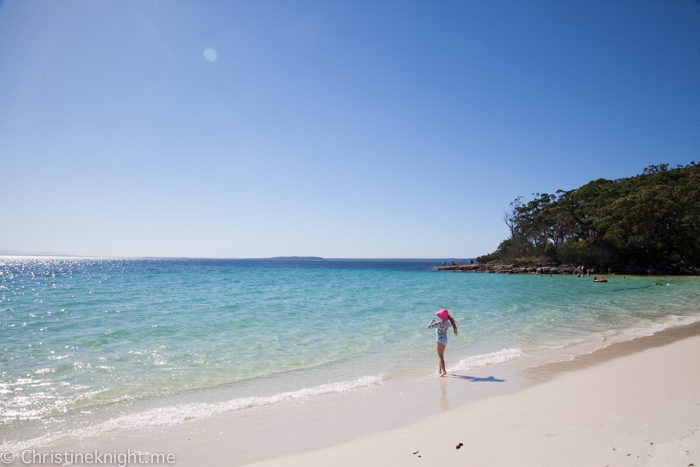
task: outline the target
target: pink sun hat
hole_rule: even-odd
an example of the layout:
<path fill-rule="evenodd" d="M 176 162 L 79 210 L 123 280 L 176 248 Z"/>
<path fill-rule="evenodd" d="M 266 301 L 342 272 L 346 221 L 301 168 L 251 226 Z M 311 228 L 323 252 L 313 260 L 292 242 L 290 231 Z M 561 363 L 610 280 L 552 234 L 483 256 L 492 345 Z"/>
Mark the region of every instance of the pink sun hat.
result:
<path fill-rule="evenodd" d="M 436 313 L 436 314 L 440 319 L 444 321 L 448 319 L 449 315 L 449 314 L 448 310 L 444 309 L 442 309 L 437 312 Z"/>

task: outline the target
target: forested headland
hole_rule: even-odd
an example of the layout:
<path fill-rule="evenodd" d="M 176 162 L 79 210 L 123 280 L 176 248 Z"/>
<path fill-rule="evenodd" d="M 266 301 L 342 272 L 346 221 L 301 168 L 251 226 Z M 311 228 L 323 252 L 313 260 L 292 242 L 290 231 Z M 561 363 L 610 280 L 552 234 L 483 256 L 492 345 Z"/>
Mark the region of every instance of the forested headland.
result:
<path fill-rule="evenodd" d="M 494 253 L 477 258 L 478 262 L 518 264 L 577 264 L 619 269 L 630 265 L 653 268 L 660 271 L 670 268 L 700 267 L 700 165 L 693 161 L 688 165 L 669 168 L 668 164 L 648 166 L 640 175 L 615 180 L 599 179 L 569 191 L 558 190 L 555 194 L 537 193 L 528 202 L 521 197 L 512 202 L 502 218 L 510 230 L 510 237 L 502 242 Z"/>

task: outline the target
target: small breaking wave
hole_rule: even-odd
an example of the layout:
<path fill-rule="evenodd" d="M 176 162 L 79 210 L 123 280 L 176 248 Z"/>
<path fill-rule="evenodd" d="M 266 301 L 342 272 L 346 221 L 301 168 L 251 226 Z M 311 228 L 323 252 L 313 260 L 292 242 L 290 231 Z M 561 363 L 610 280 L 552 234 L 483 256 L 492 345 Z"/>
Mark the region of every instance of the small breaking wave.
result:
<path fill-rule="evenodd" d="M 450 372 L 470 370 L 472 368 L 493 365 L 502 363 L 525 356 L 525 353 L 519 349 L 516 348 L 506 349 L 505 348 L 500 351 L 484 354 L 474 356 L 461 360 L 455 365 L 446 370 Z"/>
<path fill-rule="evenodd" d="M 199 419 L 223 413 L 237 411 L 243 409 L 274 404 L 281 402 L 308 399 L 321 395 L 345 392 L 360 388 L 372 387 L 383 384 L 383 378 L 379 376 L 365 376 L 352 381 L 330 383 L 310 388 L 276 394 L 271 396 L 257 396 L 232 399 L 227 401 L 212 403 L 194 403 L 156 408 L 111 419 L 95 425 L 71 431 L 55 433 L 31 440 L 18 442 L 6 442 L 0 446 L 0 451 L 8 450 L 18 452 L 27 449 L 44 447 L 60 441 L 72 438 L 82 439 L 101 435 L 108 432 L 167 426 L 181 423 L 188 420 Z"/>

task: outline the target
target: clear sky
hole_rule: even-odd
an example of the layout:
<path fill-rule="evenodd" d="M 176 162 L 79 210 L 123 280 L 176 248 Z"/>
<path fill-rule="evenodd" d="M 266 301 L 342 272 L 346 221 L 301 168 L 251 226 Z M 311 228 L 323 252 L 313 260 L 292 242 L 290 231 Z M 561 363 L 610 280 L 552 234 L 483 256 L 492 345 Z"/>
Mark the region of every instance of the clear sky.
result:
<path fill-rule="evenodd" d="M 406 258 L 472 257 L 493 251 L 508 233 L 501 214 L 517 196 L 577 187 L 594 179 L 633 176 L 650 164 L 684 164 L 700 159 L 700 5 L 696 0 L 406 1 L 236 1 L 8 0 L 0 4 L 0 249 L 110 256 L 263 257 L 287 255 Z"/>

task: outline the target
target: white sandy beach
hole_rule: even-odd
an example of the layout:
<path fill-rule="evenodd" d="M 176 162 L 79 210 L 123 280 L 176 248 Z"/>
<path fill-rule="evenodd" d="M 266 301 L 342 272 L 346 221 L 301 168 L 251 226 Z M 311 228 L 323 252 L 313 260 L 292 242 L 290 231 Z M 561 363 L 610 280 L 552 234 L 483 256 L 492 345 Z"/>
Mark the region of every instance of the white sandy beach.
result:
<path fill-rule="evenodd" d="M 423 420 L 405 427 L 364 437 L 333 447 L 256 463 L 257 467 L 296 466 L 399 466 L 416 465 L 449 466 L 622 466 L 626 465 L 677 466 L 700 465 L 700 361 L 700 336 L 695 336 L 555 375 L 552 379 L 513 394 L 485 399 Z M 463 443 L 463 448 L 456 449 L 457 443 Z"/>
<path fill-rule="evenodd" d="M 685 466 L 700 464 L 700 323 L 671 328 L 654 335 L 612 345 L 568 362 L 553 363 L 520 372 L 516 384 L 495 384 L 490 380 L 513 380 L 514 374 L 486 367 L 479 383 L 471 376 L 455 374 L 441 380 L 436 377 L 410 398 L 398 400 L 398 394 L 356 391 L 308 403 L 296 402 L 283 411 L 262 407 L 249 412 L 245 410 L 181 423 L 170 427 L 105 433 L 101 436 L 41 447 L 39 451 L 118 452 L 175 453 L 177 466 L 214 466 L 253 465 L 257 467 L 298 466 L 395 466 L 418 465 L 445 466 Z M 476 393 L 472 402 L 460 403 L 457 388 Z"/>

